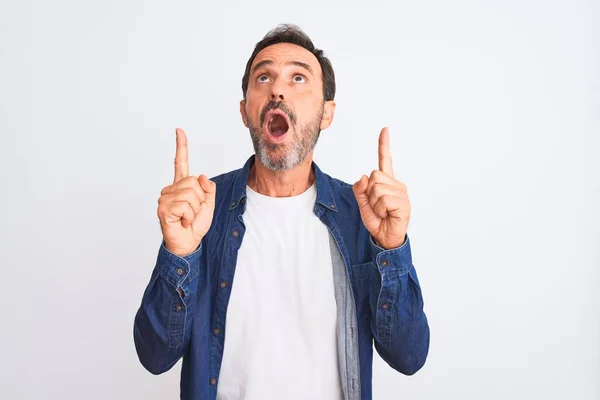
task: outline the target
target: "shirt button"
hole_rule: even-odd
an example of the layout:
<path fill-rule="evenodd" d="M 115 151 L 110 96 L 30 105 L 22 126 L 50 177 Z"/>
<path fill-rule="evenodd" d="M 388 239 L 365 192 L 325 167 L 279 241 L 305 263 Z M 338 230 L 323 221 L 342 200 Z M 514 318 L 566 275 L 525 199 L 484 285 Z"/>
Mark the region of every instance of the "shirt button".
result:
<path fill-rule="evenodd" d="M 220 283 L 220 287 L 222 288 L 226 288 L 227 286 L 227 282 L 224 281 Z"/>
<path fill-rule="evenodd" d="M 176 308 L 177 310 L 178 311 L 182 311 L 183 307 L 181 304 L 177 304 Z"/>
<path fill-rule="evenodd" d="M 385 311 L 386 310 L 389 308 L 389 304 L 388 303 L 384 303 L 383 305 L 382 303 L 382 307 Z"/>
<path fill-rule="evenodd" d="M 177 274 L 180 276 L 184 275 L 185 271 L 183 268 L 178 268 L 177 270 Z"/>
<path fill-rule="evenodd" d="M 335 209 L 336 208 L 334 204 L 332 204 L 329 206 L 333 209 Z"/>
<path fill-rule="evenodd" d="M 219 328 L 215 328 L 213 331 L 215 335 L 219 335 L 221 332 Z"/>
<path fill-rule="evenodd" d="M 239 232 L 237 230 L 232 232 L 233 237 L 237 238 L 239 236 Z"/>
<path fill-rule="evenodd" d="M 234 200 L 231 204 L 232 208 L 233 207 L 237 204 L 236 203 Z"/>
<path fill-rule="evenodd" d="M 385 267 L 389 265 L 389 262 L 387 260 L 383 260 L 381 263 L 382 266 Z"/>
<path fill-rule="evenodd" d="M 211 386 L 212 385 L 215 385 L 217 382 L 216 378 L 212 378 L 210 381 Z"/>

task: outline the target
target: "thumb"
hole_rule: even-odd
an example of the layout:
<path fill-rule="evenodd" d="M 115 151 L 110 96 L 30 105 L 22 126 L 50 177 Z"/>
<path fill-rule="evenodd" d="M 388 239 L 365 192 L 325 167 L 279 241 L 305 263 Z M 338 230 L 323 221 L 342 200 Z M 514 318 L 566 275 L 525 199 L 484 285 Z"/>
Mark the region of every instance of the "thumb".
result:
<path fill-rule="evenodd" d="M 198 180 L 202 189 L 206 193 L 206 198 L 205 202 L 211 207 L 214 208 L 215 204 L 216 190 L 216 183 L 210 180 L 204 175 L 200 175 Z"/>
<path fill-rule="evenodd" d="M 366 192 L 368 185 L 368 177 L 364 175 L 352 186 L 352 188 L 355 196 L 360 206 L 361 205 L 368 201 L 368 197 L 366 193 Z"/>

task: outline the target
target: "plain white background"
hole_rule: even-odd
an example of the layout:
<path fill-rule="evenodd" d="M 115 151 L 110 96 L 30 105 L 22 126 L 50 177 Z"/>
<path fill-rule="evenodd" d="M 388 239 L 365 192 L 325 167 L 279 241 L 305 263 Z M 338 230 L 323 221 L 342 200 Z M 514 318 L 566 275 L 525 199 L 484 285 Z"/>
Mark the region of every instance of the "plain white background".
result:
<path fill-rule="evenodd" d="M 374 399 L 600 399 L 600 107 L 599 6 L 591 1 L 398 1 L 351 4 L 344 2 L 215 2 L 79 1 L 5 1 L 0 1 L 0 126 L 1 208 L 0 295 L 2 300 L 0 394 L 3 399 L 178 399 L 179 364 L 161 377 L 149 374 L 138 362 L 133 343 L 133 318 L 153 267 L 161 235 L 155 212 L 161 188 L 172 181 L 176 126 L 187 130 L 190 145 L 191 173 L 214 175 L 240 167 L 253 150 L 238 113 L 243 69 L 255 43 L 279 22 L 298 23 L 331 58 L 337 75 L 337 113 L 332 127 L 323 132 L 314 159 L 325 172 L 351 183 L 377 167 L 377 137 L 382 126 L 389 126 L 396 177 L 408 185 L 413 210 L 409 233 L 432 332 L 430 354 L 425 367 L 413 377 L 400 376 L 377 357 L 374 366 Z"/>

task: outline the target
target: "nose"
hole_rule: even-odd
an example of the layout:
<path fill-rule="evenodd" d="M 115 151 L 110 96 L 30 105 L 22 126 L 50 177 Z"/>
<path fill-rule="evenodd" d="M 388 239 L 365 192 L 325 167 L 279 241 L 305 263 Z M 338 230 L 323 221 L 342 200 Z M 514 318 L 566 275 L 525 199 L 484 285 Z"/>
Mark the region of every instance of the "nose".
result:
<path fill-rule="evenodd" d="M 272 83 L 271 89 L 270 100 L 273 101 L 281 101 L 285 100 L 284 91 L 284 85 L 279 78 Z"/>
<path fill-rule="evenodd" d="M 270 97 L 272 101 L 283 101 L 284 99 L 284 97 L 283 92 L 279 91 L 272 91 Z"/>

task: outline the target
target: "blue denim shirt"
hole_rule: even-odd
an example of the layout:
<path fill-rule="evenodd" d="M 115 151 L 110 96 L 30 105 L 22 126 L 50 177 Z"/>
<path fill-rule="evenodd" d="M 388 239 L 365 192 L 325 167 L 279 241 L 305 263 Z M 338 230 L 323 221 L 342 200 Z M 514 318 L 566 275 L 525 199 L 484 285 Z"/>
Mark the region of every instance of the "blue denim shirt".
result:
<path fill-rule="evenodd" d="M 392 368 L 406 375 L 414 374 L 424 365 L 428 353 L 430 333 L 423 307 L 421 287 L 412 261 L 409 236 L 401 247 L 387 250 L 377 246 L 363 224 L 351 185 L 328 176 L 313 162 L 317 191 L 314 213 L 328 228 L 330 233 L 338 315 L 338 340 L 341 378 L 345 399 L 371 400 L 372 396 L 372 369 L 373 347 Z M 157 260 L 134 320 L 134 340 L 139 360 L 146 369 L 154 374 L 165 373 L 182 357 L 180 395 L 182 400 L 215 400 L 223 352 L 227 307 L 233 283 L 237 257 L 245 232 L 243 219 L 249 170 L 255 160 L 252 155 L 242 168 L 211 178 L 217 185 L 216 203 L 212 225 L 195 252 L 182 258 L 168 251 L 163 243 L 159 246 Z"/>

